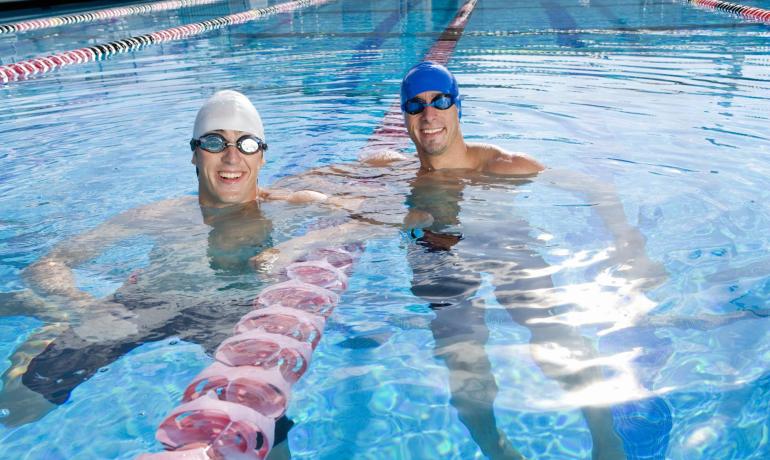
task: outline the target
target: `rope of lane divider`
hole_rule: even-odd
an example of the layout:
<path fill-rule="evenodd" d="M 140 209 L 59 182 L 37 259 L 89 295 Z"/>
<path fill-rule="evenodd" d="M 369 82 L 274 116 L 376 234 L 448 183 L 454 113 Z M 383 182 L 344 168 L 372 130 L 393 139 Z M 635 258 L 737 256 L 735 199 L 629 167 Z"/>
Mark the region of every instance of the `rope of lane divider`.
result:
<path fill-rule="evenodd" d="M 740 15 L 752 19 L 768 23 L 770 23 L 770 10 L 742 5 L 718 0 L 688 0 L 689 3 L 697 5 L 720 10 Z"/>
<path fill-rule="evenodd" d="M 62 67 L 105 59 L 114 55 L 137 50 L 150 45 L 182 39 L 232 25 L 244 23 L 274 14 L 290 12 L 303 7 L 327 3 L 333 0 L 296 0 L 263 8 L 250 10 L 197 23 L 180 26 L 142 35 L 77 49 L 0 66 L 0 84 L 5 84 L 27 78 L 34 75 L 47 73 Z"/>
<path fill-rule="evenodd" d="M 0 34 L 15 33 L 79 23 L 90 22 L 140 14 L 204 5 L 221 2 L 224 0 L 168 0 L 160 2 L 123 6 L 83 12 L 67 15 L 33 19 L 12 23 L 0 24 Z"/>

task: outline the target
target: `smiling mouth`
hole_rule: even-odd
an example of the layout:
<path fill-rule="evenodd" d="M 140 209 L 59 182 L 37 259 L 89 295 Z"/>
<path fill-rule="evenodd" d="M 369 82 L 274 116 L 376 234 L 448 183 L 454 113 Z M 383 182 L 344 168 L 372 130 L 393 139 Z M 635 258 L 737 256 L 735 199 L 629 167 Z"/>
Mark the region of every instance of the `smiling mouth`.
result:
<path fill-rule="evenodd" d="M 220 171 L 218 174 L 220 179 L 225 182 L 227 183 L 231 183 L 236 182 L 243 176 L 243 172 L 232 172 Z"/>
<path fill-rule="evenodd" d="M 430 135 L 437 134 L 444 130 L 442 129 L 444 128 L 424 128 L 426 129 L 421 129 L 421 131 L 423 134 Z"/>

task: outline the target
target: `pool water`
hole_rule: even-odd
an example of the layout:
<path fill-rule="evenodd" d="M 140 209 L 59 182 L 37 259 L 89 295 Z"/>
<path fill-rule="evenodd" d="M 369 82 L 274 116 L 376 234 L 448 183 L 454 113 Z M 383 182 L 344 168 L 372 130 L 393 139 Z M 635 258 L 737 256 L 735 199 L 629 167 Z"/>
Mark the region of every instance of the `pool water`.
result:
<path fill-rule="evenodd" d="M 564 318 L 584 337 L 606 369 L 622 370 L 582 392 L 570 392 L 543 371 L 530 350 L 531 331 L 512 320 L 495 294 L 495 263 L 477 266 L 480 286 L 471 296 L 484 306 L 489 338 L 485 348 L 499 391 L 493 407 L 498 427 L 522 456 L 535 459 L 590 458 L 593 442 L 580 406 L 588 401 L 614 408 L 616 423 L 628 422 L 631 441 L 658 440 L 658 456 L 644 457 L 641 449 L 625 446 L 628 458 L 764 459 L 770 457 L 770 330 L 766 313 L 770 296 L 769 184 L 770 26 L 678 1 L 597 0 L 479 0 L 448 63 L 464 91 L 462 128 L 467 140 L 492 142 L 512 151 L 527 152 L 552 169 L 580 173 L 613 190 L 628 224 L 641 232 L 647 259 L 665 269 L 665 280 L 631 296 L 617 281 L 624 267 L 607 263 L 606 254 L 616 241 L 589 194 L 559 187 L 559 173 L 523 184 L 483 178 L 465 181 L 458 202 L 463 242 L 456 250 L 460 257 L 496 260 L 522 249 L 547 263 L 555 300 L 575 306 Z M 313 168 L 356 160 L 396 98 L 402 74 L 425 55 L 464 3 L 456 0 L 340 0 L 114 56 L 108 60 L 78 65 L 0 87 L 0 292 L 25 290 L 21 271 L 57 245 L 127 210 L 156 201 L 196 194 L 196 181 L 187 145 L 197 107 L 216 90 L 230 88 L 245 92 L 261 111 L 270 148 L 260 184 L 269 185 Z M 295 424 L 288 436 L 293 459 L 388 458 L 484 458 L 450 402 L 448 366 L 435 356 L 431 322 L 437 314 L 411 292 L 414 240 L 396 230 L 370 241 L 306 374 L 295 387 L 288 414 Z M 76 387 L 68 401 L 38 420 L 18 427 L 0 426 L 3 459 L 132 458 L 141 452 L 161 450 L 153 433 L 193 377 L 213 360 L 199 343 L 174 335 L 134 348 Z M 268 3 L 229 2 L 0 36 L 0 65 L 231 14 Z M 77 270 L 80 287 L 97 295 L 109 295 L 135 269 L 145 267 L 154 242 L 142 239 L 123 242 Z M 0 308 L 0 368 L 7 369 L 12 352 L 46 321 Z M 279 243 L 319 222 L 319 211 L 296 209 L 284 220 L 274 220 L 273 238 Z M 383 194 L 398 193 L 380 211 L 398 214 L 410 189 L 402 174 Z M 634 414 L 630 400 L 654 405 Z M 636 326 L 612 328 L 638 313 Z M 768 9 L 770 1 L 753 0 L 742 3 Z"/>

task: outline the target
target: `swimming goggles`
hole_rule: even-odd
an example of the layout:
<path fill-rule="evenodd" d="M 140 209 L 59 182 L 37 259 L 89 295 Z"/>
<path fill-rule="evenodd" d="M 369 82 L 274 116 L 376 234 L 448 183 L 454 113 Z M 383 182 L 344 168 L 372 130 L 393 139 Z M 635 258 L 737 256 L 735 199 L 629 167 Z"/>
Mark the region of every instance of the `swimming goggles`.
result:
<path fill-rule="evenodd" d="M 424 111 L 426 107 L 431 106 L 439 110 L 446 110 L 455 104 L 455 98 L 449 94 L 439 94 L 434 97 L 430 103 L 424 101 L 417 97 L 412 98 L 406 101 L 404 105 L 404 111 L 411 115 L 415 115 Z"/>
<path fill-rule="evenodd" d="M 253 135 L 245 135 L 241 137 L 234 143 L 229 142 L 221 135 L 217 133 L 210 133 L 204 135 L 197 139 L 192 139 L 189 144 L 193 150 L 197 147 L 212 153 L 219 153 L 223 151 L 229 146 L 235 146 L 242 153 L 246 155 L 252 155 L 260 151 L 266 151 L 268 147 L 261 139 Z"/>

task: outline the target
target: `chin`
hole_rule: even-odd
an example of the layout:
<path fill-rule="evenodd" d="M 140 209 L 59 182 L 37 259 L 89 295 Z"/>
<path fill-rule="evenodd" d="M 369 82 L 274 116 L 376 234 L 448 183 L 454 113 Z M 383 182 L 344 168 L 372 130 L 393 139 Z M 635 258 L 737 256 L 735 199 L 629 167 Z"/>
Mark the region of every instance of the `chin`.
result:
<path fill-rule="evenodd" d="M 446 151 L 446 146 L 440 146 L 438 147 L 423 147 L 423 150 L 427 155 L 432 156 L 438 156 L 442 154 Z"/>

